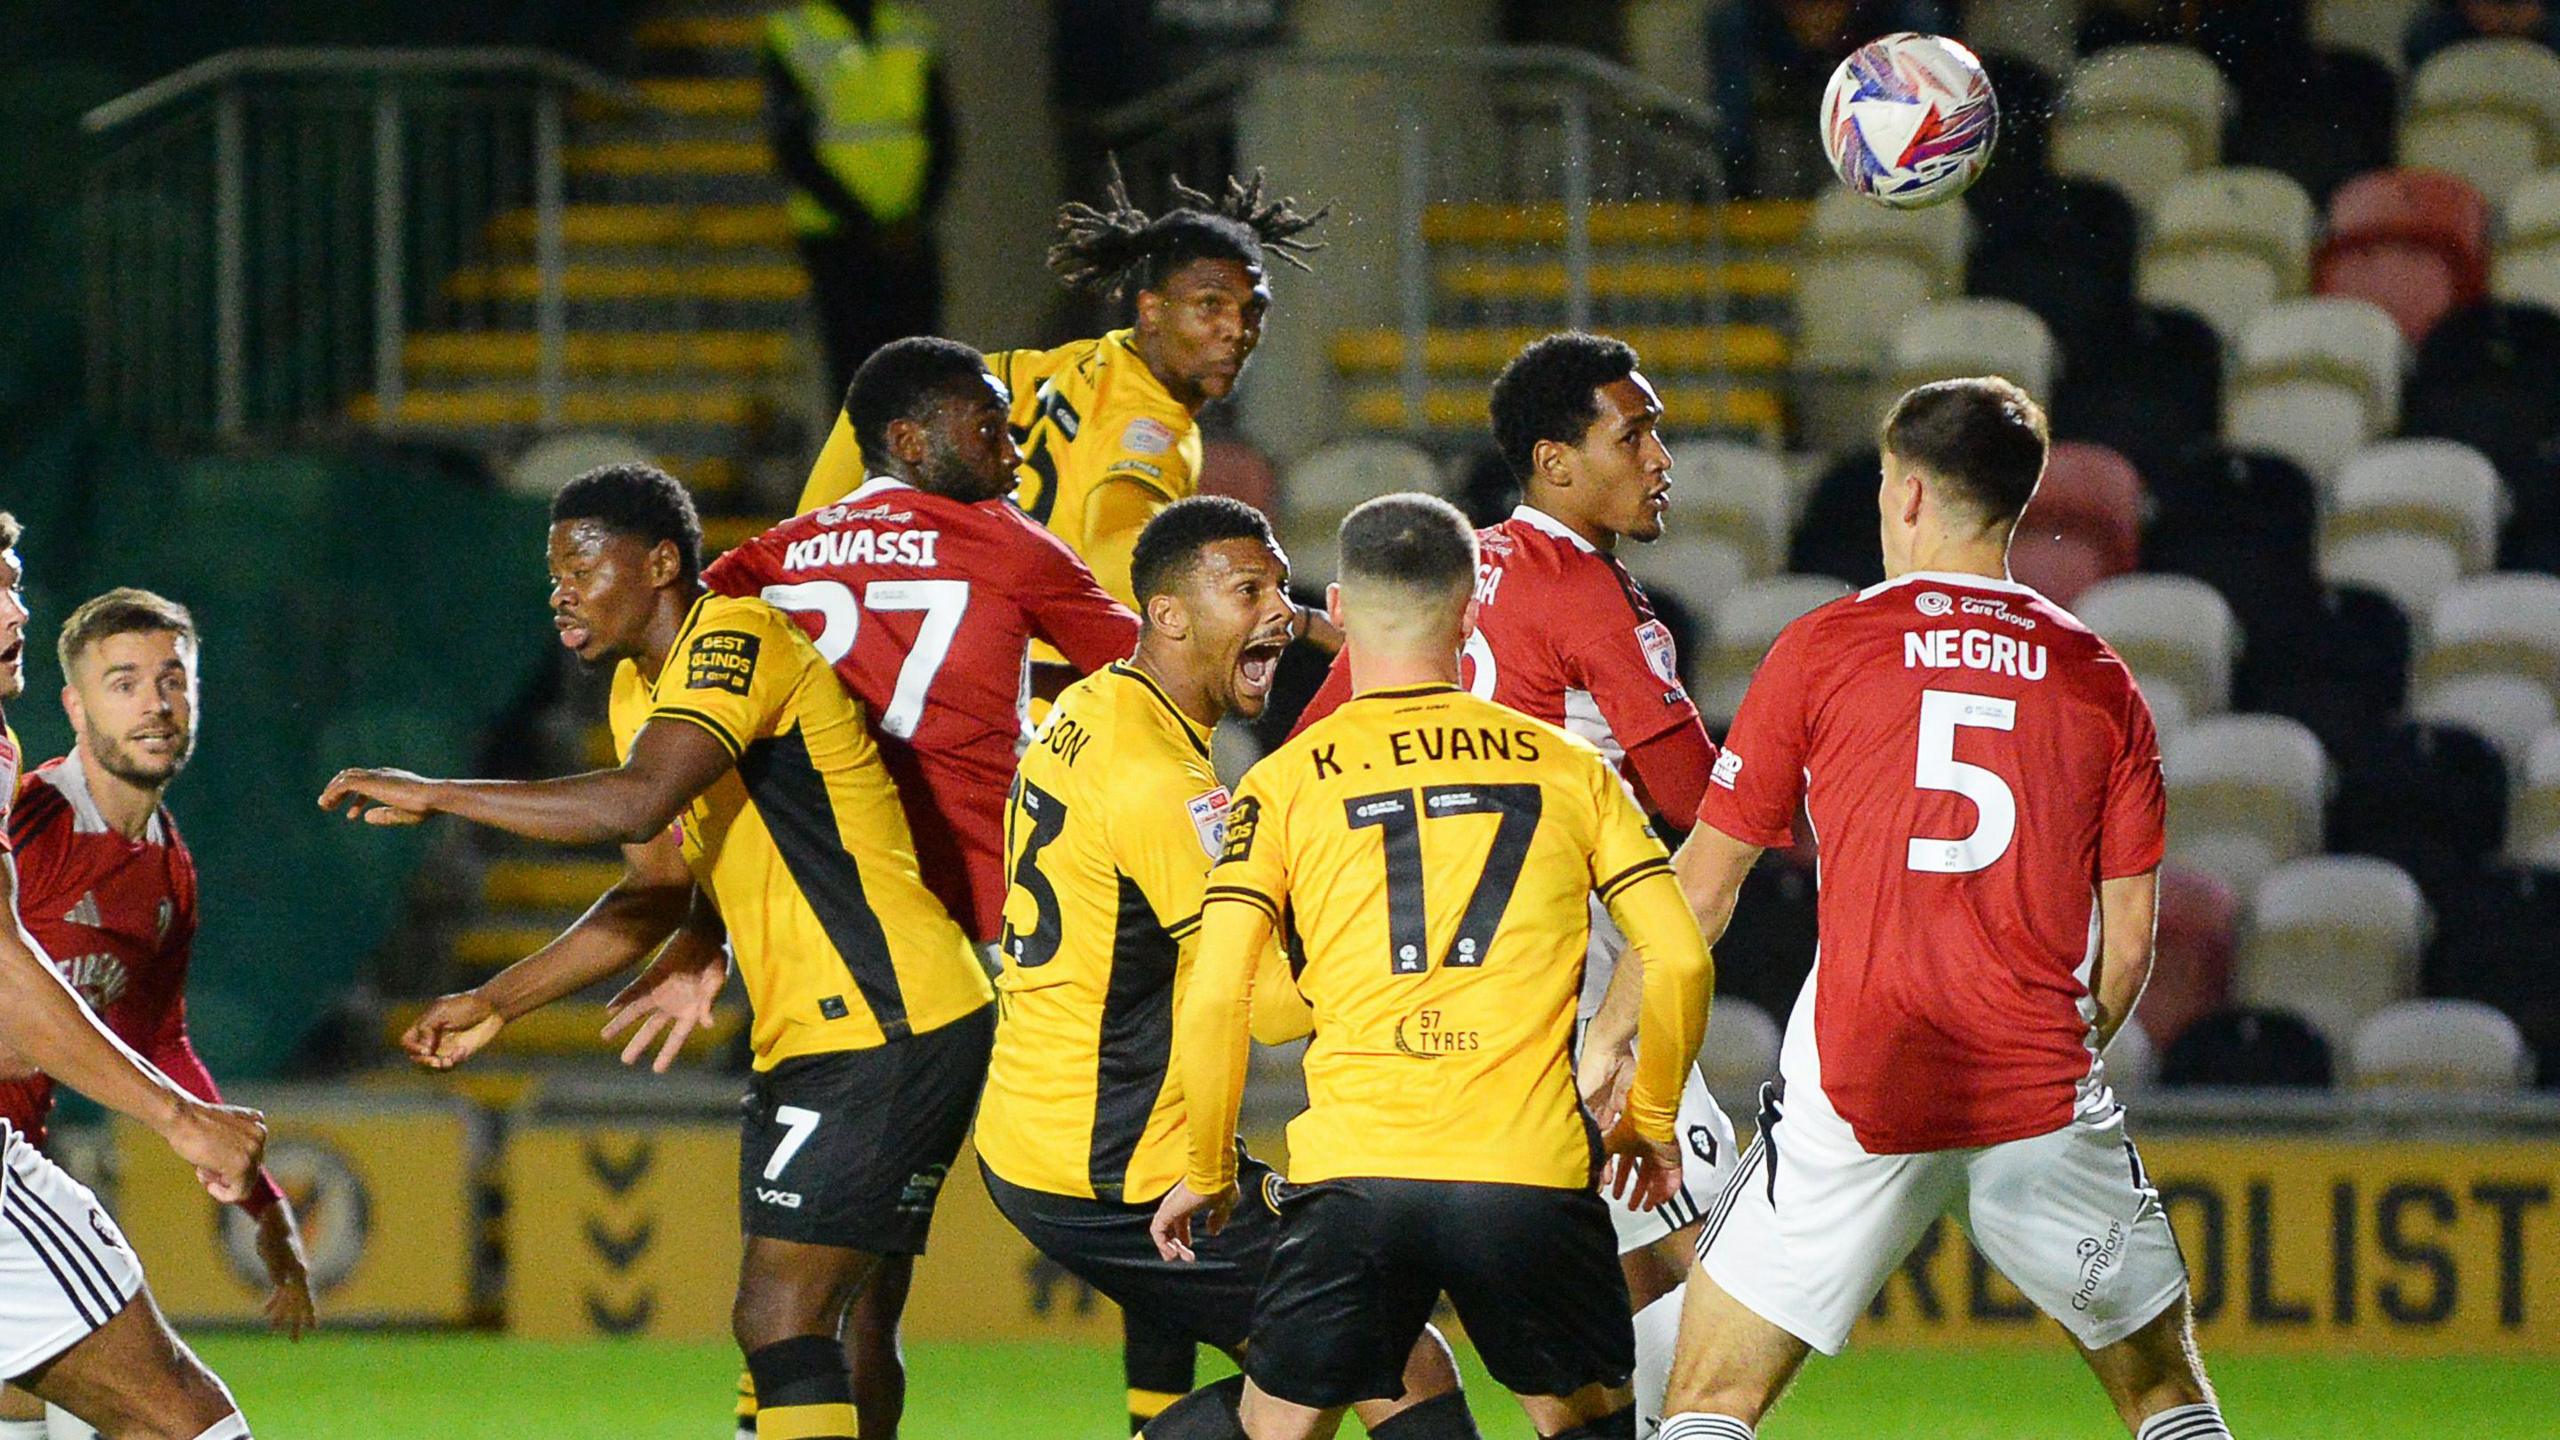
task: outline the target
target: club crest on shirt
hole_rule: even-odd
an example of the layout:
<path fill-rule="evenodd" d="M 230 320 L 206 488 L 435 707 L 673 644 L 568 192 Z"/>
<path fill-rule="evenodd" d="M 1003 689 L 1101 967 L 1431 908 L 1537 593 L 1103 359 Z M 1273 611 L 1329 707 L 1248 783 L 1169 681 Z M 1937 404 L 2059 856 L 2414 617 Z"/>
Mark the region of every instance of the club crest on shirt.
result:
<path fill-rule="evenodd" d="M 1231 797 L 1225 787 L 1221 786 L 1194 797 L 1187 802 L 1188 812 L 1204 851 L 1213 860 L 1221 857 L 1224 847 Z"/>
<path fill-rule="evenodd" d="M 1954 607 L 1954 602 L 1951 597 L 1941 592 L 1923 590 L 1914 597 L 1915 608 L 1925 616 L 1937 617 L 1950 614 Z"/>
<path fill-rule="evenodd" d="M 1649 667 L 1664 684 L 1677 688 L 1680 684 L 1675 641 L 1667 626 L 1659 620 L 1648 620 L 1636 627 L 1636 637 Z"/>
<path fill-rule="evenodd" d="M 1177 438 L 1170 427 L 1152 417 L 1139 417 L 1132 420 L 1123 432 L 1122 447 L 1130 452 L 1140 454 L 1159 454 L 1170 451 Z"/>
<path fill-rule="evenodd" d="M 760 636 L 738 631 L 715 631 L 702 634 L 687 648 L 687 688 L 724 690 L 742 696 L 749 693 L 760 646 Z"/>

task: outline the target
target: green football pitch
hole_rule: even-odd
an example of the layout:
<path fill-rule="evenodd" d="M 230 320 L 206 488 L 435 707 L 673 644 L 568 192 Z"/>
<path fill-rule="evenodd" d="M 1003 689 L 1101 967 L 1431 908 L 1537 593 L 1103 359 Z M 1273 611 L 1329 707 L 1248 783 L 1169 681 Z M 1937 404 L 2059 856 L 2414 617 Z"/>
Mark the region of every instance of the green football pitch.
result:
<path fill-rule="evenodd" d="M 269 1338 L 218 1334 L 198 1338 L 199 1350 L 231 1381 L 260 1437 L 295 1440 L 725 1440 L 736 1358 L 726 1346 L 653 1343 L 542 1344 L 483 1337 L 422 1335 L 319 1336 L 295 1346 Z M 1868 1349 L 1815 1365 L 1763 1431 L 1774 1440 L 1840 1440 L 1903 1436 L 1935 1440 L 2094 1440 L 2121 1434 L 2076 1359 L 2054 1352 L 1923 1353 Z M 2217 1383 L 2240 1440 L 2393 1440 L 2420 1432 L 2482 1440 L 2541 1440 L 2554 1434 L 2553 1398 L 2560 1395 L 2560 1361 L 2280 1358 L 2231 1356 L 2214 1365 Z M 912 1440 L 989 1436 L 1045 1440 L 1109 1440 L 1123 1434 L 1116 1351 L 1067 1344 L 935 1344 L 911 1347 L 911 1398 L 903 1433 Z M 1531 1433 L 1509 1401 L 1470 1363 L 1469 1388 L 1488 1440 L 1527 1440 Z"/>

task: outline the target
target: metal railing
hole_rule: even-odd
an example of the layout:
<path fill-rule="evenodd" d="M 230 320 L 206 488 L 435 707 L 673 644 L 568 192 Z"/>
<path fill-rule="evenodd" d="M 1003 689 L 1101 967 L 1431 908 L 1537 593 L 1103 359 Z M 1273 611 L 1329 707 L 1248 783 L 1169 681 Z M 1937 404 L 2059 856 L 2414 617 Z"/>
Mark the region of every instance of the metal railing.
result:
<path fill-rule="evenodd" d="M 564 131 L 571 100 L 636 106 L 628 91 L 580 64 L 528 49 L 364 50 L 249 49 L 218 55 L 96 108 L 83 118 L 93 148 L 84 197 L 89 392 L 93 408 L 163 439 L 237 438 L 341 420 L 355 396 L 372 394 L 376 419 L 396 422 L 403 402 L 407 339 L 417 327 L 482 328 L 512 308 L 493 285 L 462 296 L 444 282 L 526 240 L 538 282 L 530 299 L 544 418 L 556 417 L 565 379 L 566 311 L 563 281 Z M 491 222 L 506 211 L 530 212 L 529 236 L 498 236 Z"/>
<path fill-rule="evenodd" d="M 1339 78 L 1390 106 L 1394 135 L 1397 317 L 1402 333 L 1400 383 L 1408 425 L 1421 426 L 1428 385 L 1427 333 L 1436 319 L 1498 325 L 1724 324 L 1729 319 L 1724 228 L 1691 207 L 1713 206 L 1726 196 L 1711 107 L 1585 52 L 1562 47 L 1524 46 L 1393 52 L 1260 51 L 1211 66 L 1102 118 L 1098 135 L 1116 151 L 1139 204 L 1164 203 L 1172 175 L 1199 184 L 1253 163 L 1240 153 L 1240 126 L 1258 88 L 1316 74 Z M 1460 237 L 1433 238 L 1434 208 L 1465 202 L 1494 202 L 1554 218 L 1555 264 L 1516 288 L 1478 287 L 1453 293 L 1446 281 L 1488 261 Z M 1606 283 L 1613 250 L 1637 248 L 1698 284 Z M 1594 224 L 1601 210 L 1661 201 L 1652 223 Z M 1719 388 L 1729 382 L 1729 367 L 1720 359 L 1700 368 Z"/>

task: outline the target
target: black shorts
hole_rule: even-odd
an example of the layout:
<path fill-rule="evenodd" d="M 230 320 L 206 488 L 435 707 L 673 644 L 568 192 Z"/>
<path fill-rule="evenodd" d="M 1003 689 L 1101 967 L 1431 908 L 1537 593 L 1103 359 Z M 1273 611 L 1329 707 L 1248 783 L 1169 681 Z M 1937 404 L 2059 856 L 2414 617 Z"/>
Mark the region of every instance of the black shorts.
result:
<path fill-rule="evenodd" d="M 922 1254 L 938 1194 L 968 1130 L 985 1077 L 992 1043 L 993 1005 L 949 1024 L 876 1047 L 795 1057 L 753 1077 L 743 1104 L 739 1178 L 742 1227 L 751 1236 L 898 1255 Z"/>
<path fill-rule="evenodd" d="M 1441 1295 L 1445 1292 L 1493 1378 L 1516 1394 L 1561 1396 L 1594 1384 L 1624 1385 L 1634 1370 L 1634 1344 L 1628 1297 L 1607 1210 L 1596 1192 L 1496 1183 L 1347 1178 L 1281 1188 L 1282 1235 L 1257 1304 L 1254 1339 L 1243 1366 L 1262 1391 L 1285 1401 L 1325 1409 L 1401 1394 L 1407 1356 Z"/>
<path fill-rule="evenodd" d="M 1248 1157 L 1239 1162 L 1240 1201 L 1225 1227 L 1214 1237 L 1194 1226 L 1195 1262 L 1167 1261 L 1158 1255 L 1148 1229 L 1158 1206 L 1095 1201 L 1014 1186 L 980 1163 L 987 1187 L 999 1211 L 1046 1257 L 1119 1305 L 1123 1310 L 1173 1334 L 1239 1354 L 1251 1333 L 1256 1299 L 1281 1231 L 1275 1196 L 1280 1178 L 1267 1166 Z"/>

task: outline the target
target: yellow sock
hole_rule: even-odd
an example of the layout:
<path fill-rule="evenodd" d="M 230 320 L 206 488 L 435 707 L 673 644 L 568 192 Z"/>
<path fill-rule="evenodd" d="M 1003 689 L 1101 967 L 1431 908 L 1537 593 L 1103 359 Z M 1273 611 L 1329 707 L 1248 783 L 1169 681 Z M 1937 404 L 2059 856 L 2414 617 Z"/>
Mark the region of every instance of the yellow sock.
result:
<path fill-rule="evenodd" d="M 735 1413 L 739 1420 L 752 1420 L 758 1415 L 758 1405 L 754 1381 L 751 1372 L 742 1369 L 738 1379 Z"/>
<path fill-rule="evenodd" d="M 763 1409 L 757 1417 L 759 1440 L 856 1440 L 856 1415 L 851 1403 L 832 1402 L 809 1405 L 777 1406 Z"/>

